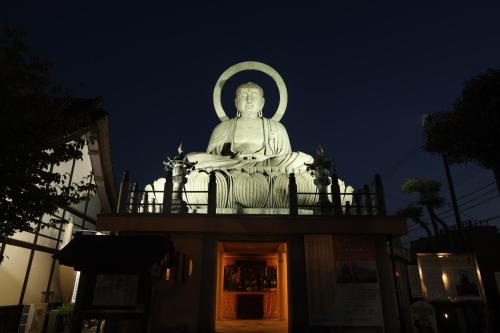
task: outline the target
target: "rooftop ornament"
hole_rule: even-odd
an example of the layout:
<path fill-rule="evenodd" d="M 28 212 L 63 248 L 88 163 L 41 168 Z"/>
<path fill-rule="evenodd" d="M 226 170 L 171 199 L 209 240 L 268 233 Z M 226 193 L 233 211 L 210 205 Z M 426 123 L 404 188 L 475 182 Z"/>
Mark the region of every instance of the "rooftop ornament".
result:
<path fill-rule="evenodd" d="M 183 150 L 183 144 L 180 143 L 177 150 L 177 155 L 172 158 L 167 157 L 167 161 L 164 161 L 165 169 L 167 173 L 167 179 L 170 180 L 172 185 L 168 181 L 165 182 L 165 187 L 172 186 L 171 193 L 172 193 L 171 206 L 171 213 L 187 213 L 186 201 L 183 201 L 182 194 L 184 186 L 187 182 L 187 178 L 186 177 L 196 164 L 196 162 L 190 162 Z"/>

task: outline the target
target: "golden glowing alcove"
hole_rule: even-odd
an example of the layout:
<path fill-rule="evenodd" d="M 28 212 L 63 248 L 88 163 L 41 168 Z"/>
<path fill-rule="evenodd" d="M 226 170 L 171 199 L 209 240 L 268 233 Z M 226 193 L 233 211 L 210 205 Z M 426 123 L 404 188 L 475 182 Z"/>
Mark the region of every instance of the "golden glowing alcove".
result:
<path fill-rule="evenodd" d="M 236 332 L 274 332 L 283 333 L 288 331 L 287 248 L 286 242 L 218 242 L 217 278 L 216 299 L 216 331 L 225 333 Z"/>

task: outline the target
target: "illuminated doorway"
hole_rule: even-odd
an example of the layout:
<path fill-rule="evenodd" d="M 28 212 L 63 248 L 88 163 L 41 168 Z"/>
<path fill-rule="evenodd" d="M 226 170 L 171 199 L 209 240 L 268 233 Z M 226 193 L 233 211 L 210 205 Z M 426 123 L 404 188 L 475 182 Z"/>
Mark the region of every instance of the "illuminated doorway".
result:
<path fill-rule="evenodd" d="M 216 332 L 226 333 L 241 332 L 271 332 L 284 333 L 288 332 L 287 245 L 283 242 L 218 242 L 217 278 L 216 299 Z"/>

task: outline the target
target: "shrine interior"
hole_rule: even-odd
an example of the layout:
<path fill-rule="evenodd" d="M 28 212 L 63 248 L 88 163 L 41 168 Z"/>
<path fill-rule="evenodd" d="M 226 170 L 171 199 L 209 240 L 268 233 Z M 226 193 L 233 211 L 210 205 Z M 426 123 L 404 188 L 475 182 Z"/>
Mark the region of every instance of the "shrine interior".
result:
<path fill-rule="evenodd" d="M 283 242 L 218 242 L 216 313 L 216 332 L 223 332 L 277 332 L 288 332 L 288 301 L 287 278 L 287 244 Z"/>

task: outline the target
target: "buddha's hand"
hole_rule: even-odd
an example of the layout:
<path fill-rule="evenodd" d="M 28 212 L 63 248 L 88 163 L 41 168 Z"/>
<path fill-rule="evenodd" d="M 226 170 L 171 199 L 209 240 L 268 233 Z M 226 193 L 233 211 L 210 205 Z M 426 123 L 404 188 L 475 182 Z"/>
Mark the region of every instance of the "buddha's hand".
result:
<path fill-rule="evenodd" d="M 236 158 L 243 160 L 254 161 L 256 162 L 266 160 L 268 157 L 263 154 L 255 153 L 250 153 L 252 154 L 246 153 L 238 153 L 236 156 Z"/>

